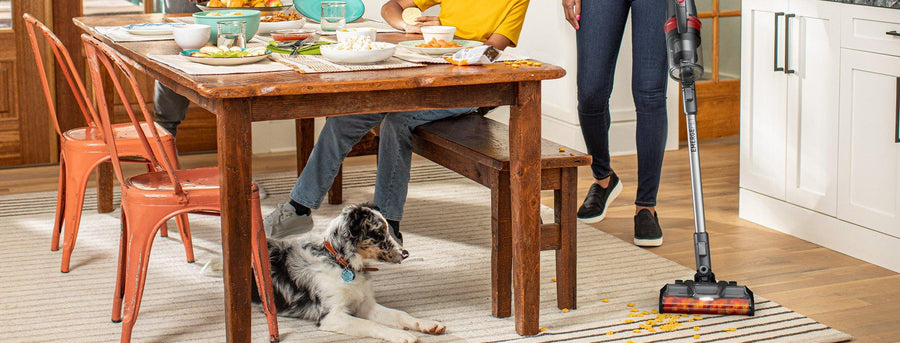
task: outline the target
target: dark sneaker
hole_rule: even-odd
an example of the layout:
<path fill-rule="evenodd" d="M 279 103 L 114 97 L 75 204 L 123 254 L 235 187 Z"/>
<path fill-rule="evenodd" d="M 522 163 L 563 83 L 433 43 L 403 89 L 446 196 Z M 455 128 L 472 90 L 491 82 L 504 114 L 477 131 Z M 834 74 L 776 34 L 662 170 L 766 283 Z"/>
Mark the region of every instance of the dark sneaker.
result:
<path fill-rule="evenodd" d="M 399 221 L 391 220 L 386 220 L 391 228 L 391 232 L 397 241 L 402 247 L 403 244 L 403 239 L 402 234 L 400 231 L 400 226 Z"/>
<path fill-rule="evenodd" d="M 610 182 L 607 188 L 602 187 L 596 183 L 592 184 L 581 206 L 577 212 L 577 218 L 587 223 L 596 223 L 601 221 L 605 218 L 609 204 L 622 192 L 622 186 L 616 174 L 612 173 L 610 177 Z"/>
<path fill-rule="evenodd" d="M 657 214 L 653 213 L 648 209 L 641 209 L 634 218 L 634 244 L 638 246 L 647 247 L 653 247 L 662 245 L 663 241 L 663 234 L 661 228 L 660 228 Z"/>

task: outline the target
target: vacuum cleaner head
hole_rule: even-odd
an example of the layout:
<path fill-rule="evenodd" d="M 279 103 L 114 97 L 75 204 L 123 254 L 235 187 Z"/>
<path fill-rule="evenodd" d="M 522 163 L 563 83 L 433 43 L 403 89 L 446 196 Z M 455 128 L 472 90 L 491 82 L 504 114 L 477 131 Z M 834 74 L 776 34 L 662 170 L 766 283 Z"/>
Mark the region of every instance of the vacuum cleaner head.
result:
<path fill-rule="evenodd" d="M 690 280 L 676 280 L 674 284 L 668 284 L 660 290 L 659 313 L 713 314 L 742 315 L 754 316 L 754 299 L 752 291 L 745 286 L 740 286 L 735 282 L 720 281 L 716 283 L 706 282 L 697 282 Z"/>

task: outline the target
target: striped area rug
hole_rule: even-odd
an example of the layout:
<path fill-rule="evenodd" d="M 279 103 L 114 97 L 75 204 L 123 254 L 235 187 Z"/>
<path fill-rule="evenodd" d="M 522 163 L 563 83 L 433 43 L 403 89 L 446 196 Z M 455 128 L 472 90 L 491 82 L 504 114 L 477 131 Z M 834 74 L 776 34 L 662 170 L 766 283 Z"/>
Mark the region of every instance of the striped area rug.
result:
<path fill-rule="evenodd" d="M 415 165 L 403 225 L 404 237 L 412 257 L 401 265 L 385 265 L 373 275 L 377 298 L 383 305 L 447 323 L 448 333 L 438 336 L 418 334 L 421 342 L 628 342 L 835 342 L 851 340 L 849 336 L 757 295 L 757 316 L 682 316 L 675 331 L 651 332 L 638 327 L 655 314 L 639 318 L 628 316 L 632 307 L 649 313 L 655 306 L 660 286 L 672 280 L 691 276 L 693 271 L 581 223 L 578 228 L 578 308 L 565 312 L 555 308 L 554 253 L 541 253 L 541 326 L 547 329 L 537 336 L 521 337 L 515 333 L 513 319 L 490 317 L 490 221 L 489 190 L 440 167 L 425 163 Z M 111 342 L 119 339 L 120 325 L 109 321 L 119 235 L 118 212 L 99 214 L 89 205 L 84 215 L 69 274 L 59 274 L 60 253 L 48 251 L 55 196 L 54 191 L 0 198 L 0 342 Z M 140 315 L 134 330 L 134 342 L 224 342 L 223 281 L 204 268 L 205 262 L 217 259 L 221 253 L 218 217 L 191 216 L 197 264 L 184 263 L 184 251 L 176 234 L 155 241 Z M 317 330 L 312 322 L 280 317 L 279 324 L 283 342 L 373 342 Z M 370 168 L 345 172 L 345 201 L 364 202 L 372 197 L 374 173 Z M 257 181 L 271 194 L 263 203 L 263 214 L 272 210 L 277 202 L 283 201 L 294 182 L 293 173 L 258 176 Z M 259 307 L 253 307 L 253 342 L 266 342 L 266 323 Z M 324 205 L 313 214 L 318 231 L 341 210 L 340 206 Z"/>

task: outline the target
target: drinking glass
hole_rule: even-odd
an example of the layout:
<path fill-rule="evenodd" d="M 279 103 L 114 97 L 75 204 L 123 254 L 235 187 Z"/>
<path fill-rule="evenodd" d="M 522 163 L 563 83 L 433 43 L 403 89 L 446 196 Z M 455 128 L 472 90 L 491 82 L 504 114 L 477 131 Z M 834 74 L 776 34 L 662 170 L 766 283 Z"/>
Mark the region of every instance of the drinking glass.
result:
<path fill-rule="evenodd" d="M 245 48 L 245 29 L 246 21 L 231 20 L 229 21 L 221 21 L 217 23 L 217 47 L 221 49 L 229 49 L 233 47 Z"/>
<path fill-rule="evenodd" d="M 346 25 L 346 1 L 322 1 L 321 4 L 322 11 L 320 24 L 323 31 L 335 31 L 344 28 Z"/>

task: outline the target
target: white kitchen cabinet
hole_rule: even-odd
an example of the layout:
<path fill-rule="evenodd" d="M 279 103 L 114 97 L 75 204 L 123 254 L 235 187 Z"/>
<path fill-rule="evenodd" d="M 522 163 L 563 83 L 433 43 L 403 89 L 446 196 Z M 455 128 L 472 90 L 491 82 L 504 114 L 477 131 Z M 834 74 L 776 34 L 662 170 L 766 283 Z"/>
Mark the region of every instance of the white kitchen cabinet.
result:
<path fill-rule="evenodd" d="M 759 1 L 744 1 L 742 11 L 742 36 L 741 103 L 740 186 L 781 200 L 785 197 L 785 141 L 787 98 L 787 79 L 783 73 L 784 15 L 787 10 L 787 2 L 780 0 L 763 0 Z"/>
<path fill-rule="evenodd" d="M 841 55 L 840 118 L 839 186 L 838 218 L 859 224 L 895 237 L 900 237 L 900 144 L 898 134 L 900 83 L 900 57 L 844 49 Z"/>
<path fill-rule="evenodd" d="M 768 196 L 792 202 L 817 211 L 833 215 L 836 211 L 837 143 L 838 89 L 840 46 L 840 12 L 837 4 L 815 0 L 794 0 L 790 1 L 744 1 L 744 9 L 742 59 L 742 94 L 753 94 L 742 98 L 741 135 L 741 186 Z"/>
<path fill-rule="evenodd" d="M 787 80 L 787 96 L 785 200 L 812 210 L 831 215 L 836 213 L 837 195 L 837 131 L 839 104 L 840 43 L 841 33 L 839 4 L 810 0 L 796 1 L 790 1 L 789 12 L 785 14 L 787 38 L 784 45 L 786 57 L 784 67 Z"/>
<path fill-rule="evenodd" d="M 900 10 L 846 4 L 816 0 L 743 1 L 741 125 L 741 162 L 740 217 L 889 269 L 900 272 Z"/>

